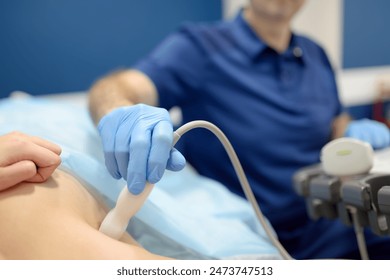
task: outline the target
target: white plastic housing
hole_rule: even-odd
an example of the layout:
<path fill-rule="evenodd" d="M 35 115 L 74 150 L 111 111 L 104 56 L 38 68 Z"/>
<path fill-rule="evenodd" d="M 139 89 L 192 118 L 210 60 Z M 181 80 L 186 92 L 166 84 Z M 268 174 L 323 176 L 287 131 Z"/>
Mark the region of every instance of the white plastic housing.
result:
<path fill-rule="evenodd" d="M 329 175 L 338 176 L 347 176 L 368 173 L 372 167 L 374 159 L 374 152 L 372 146 L 365 142 L 351 138 L 339 138 L 330 142 L 323 147 L 321 151 L 321 160 L 324 171 Z"/>
<path fill-rule="evenodd" d="M 147 183 L 143 192 L 138 195 L 134 195 L 129 192 L 127 186 L 125 186 L 119 195 L 117 200 L 116 205 L 107 215 L 102 222 L 99 231 L 112 238 L 118 240 L 120 239 L 126 230 L 130 219 L 135 215 L 142 206 L 149 195 L 154 185 Z"/>

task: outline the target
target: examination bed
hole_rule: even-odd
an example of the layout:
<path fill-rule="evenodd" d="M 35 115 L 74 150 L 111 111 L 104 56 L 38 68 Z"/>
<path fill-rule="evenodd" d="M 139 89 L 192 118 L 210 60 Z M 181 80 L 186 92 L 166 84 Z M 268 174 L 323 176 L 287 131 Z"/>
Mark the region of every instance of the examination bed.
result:
<path fill-rule="evenodd" d="M 257 219 L 249 203 L 244 199 L 230 192 L 223 186 L 217 182 L 199 175 L 188 165 L 182 172 L 166 172 L 162 180 L 157 184 L 143 207 L 130 222 L 127 230 L 135 239 L 151 252 L 175 258 L 185 259 L 281 259 L 277 250 L 271 243 Z M 16 93 L 5 99 L 0 100 L 0 133 L 4 134 L 15 130 L 42 137 L 58 144 L 62 147 L 62 167 L 69 170 L 99 191 L 109 205 L 113 206 L 126 181 L 113 179 L 105 168 L 100 139 L 88 113 L 85 93 L 53 95 L 45 97 L 33 97 L 23 93 Z"/>

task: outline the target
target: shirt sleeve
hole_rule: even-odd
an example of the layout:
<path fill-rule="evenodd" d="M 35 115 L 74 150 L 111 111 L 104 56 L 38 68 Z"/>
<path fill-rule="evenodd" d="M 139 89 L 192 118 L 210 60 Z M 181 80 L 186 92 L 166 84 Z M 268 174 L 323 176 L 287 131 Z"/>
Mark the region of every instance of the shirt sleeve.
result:
<path fill-rule="evenodd" d="M 153 82 L 157 89 L 159 97 L 159 106 L 169 109 L 174 106 L 179 106 L 185 102 L 190 102 L 194 97 L 197 90 L 201 85 L 207 56 L 195 36 L 186 30 L 183 29 L 169 36 L 151 52 L 151 54 L 137 63 L 134 68 L 146 74 Z"/>

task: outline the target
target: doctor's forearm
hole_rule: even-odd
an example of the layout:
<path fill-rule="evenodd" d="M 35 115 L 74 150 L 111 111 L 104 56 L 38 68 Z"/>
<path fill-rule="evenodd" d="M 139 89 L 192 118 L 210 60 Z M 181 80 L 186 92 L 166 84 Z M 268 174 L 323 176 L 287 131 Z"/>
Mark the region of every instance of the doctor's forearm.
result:
<path fill-rule="evenodd" d="M 91 88 L 89 94 L 89 110 L 93 121 L 97 124 L 104 115 L 119 107 L 133 105 L 139 103 L 145 103 L 151 105 L 156 105 L 156 91 L 154 86 L 148 78 L 143 74 L 134 70 L 124 70 L 109 75 L 97 81 Z"/>
<path fill-rule="evenodd" d="M 90 90 L 89 95 L 89 110 L 93 121 L 97 124 L 103 116 L 112 110 L 118 107 L 123 106 L 133 105 L 134 103 L 128 98 L 126 93 L 128 90 L 121 80 L 121 76 L 123 72 L 117 72 L 103 78 L 99 80 L 94 84 Z"/>
<path fill-rule="evenodd" d="M 352 119 L 351 118 L 348 114 L 344 113 L 339 116 L 333 121 L 332 132 L 332 139 L 343 137 L 345 133 L 345 131 L 348 125 Z"/>

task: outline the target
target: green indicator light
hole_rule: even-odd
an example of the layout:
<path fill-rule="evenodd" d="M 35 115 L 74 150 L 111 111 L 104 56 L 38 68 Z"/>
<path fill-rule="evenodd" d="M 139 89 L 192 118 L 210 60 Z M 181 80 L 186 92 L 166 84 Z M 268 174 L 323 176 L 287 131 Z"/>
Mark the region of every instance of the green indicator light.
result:
<path fill-rule="evenodd" d="M 352 150 L 340 150 L 335 153 L 339 156 L 346 156 L 351 154 L 352 152 Z"/>

